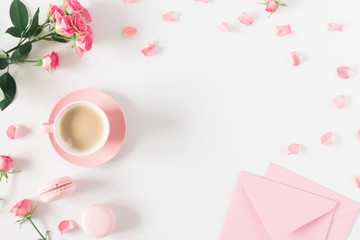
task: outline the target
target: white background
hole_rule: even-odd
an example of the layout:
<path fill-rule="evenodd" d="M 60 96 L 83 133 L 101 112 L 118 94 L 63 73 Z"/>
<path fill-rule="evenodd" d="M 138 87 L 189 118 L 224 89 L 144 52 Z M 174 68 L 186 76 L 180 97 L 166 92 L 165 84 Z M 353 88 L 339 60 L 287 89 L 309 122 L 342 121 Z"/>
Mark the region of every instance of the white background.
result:
<path fill-rule="evenodd" d="M 118 217 L 118 224 L 114 233 L 105 239 L 112 240 L 213 240 L 218 238 L 238 173 L 242 169 L 261 176 L 270 160 L 356 201 L 360 201 L 360 191 L 352 184 L 352 177 L 360 172 L 360 143 L 355 134 L 360 127 L 360 88 L 359 73 L 360 29 L 359 1 L 351 0 L 287 1 L 291 7 L 281 9 L 269 19 L 263 5 L 254 0 L 214 0 L 206 4 L 189 0 L 140 0 L 136 3 L 127 4 L 119 0 L 82 0 L 83 5 L 88 7 L 94 21 L 92 25 L 95 36 L 93 50 L 79 59 L 69 44 L 38 43 L 32 52 L 31 58 L 36 59 L 54 48 L 60 54 L 60 66 L 53 75 L 40 68 L 27 64 L 12 67 L 11 72 L 17 81 L 18 95 L 14 103 L 0 115 L 0 154 L 9 154 L 15 159 L 14 168 L 23 171 L 9 178 L 9 183 L 0 183 L 0 217 L 0 238 L 9 240 L 36 239 L 37 235 L 28 223 L 20 230 L 13 223 L 15 219 L 8 209 L 25 197 L 38 202 L 37 188 L 49 179 L 69 175 L 76 180 L 78 191 L 69 198 L 50 204 L 39 204 L 35 220 L 41 230 L 51 230 L 53 239 L 90 239 L 80 229 L 61 237 L 56 227 L 61 220 L 70 219 L 80 224 L 82 211 L 90 204 L 105 203 L 112 207 Z M 39 133 L 39 124 L 47 121 L 51 108 L 63 96 L 71 91 L 87 87 L 102 90 L 114 97 L 124 110 L 128 126 L 127 138 L 122 150 L 113 160 L 102 166 L 90 169 L 70 165 L 56 154 L 46 136 Z M 11 23 L 7 13 L 12 0 L 0 0 L 0 48 L 9 49 L 17 40 L 4 33 Z M 6 128 L 12 124 L 20 124 L 28 128 L 29 133 L 26 137 L 12 141 L 5 136 Z M 50 1 L 23 0 L 33 14 L 39 4 L 43 21 Z M 336 145 L 325 147 L 320 144 L 320 135 L 332 130 L 336 135 Z M 339 65 L 349 65 L 353 70 L 353 77 L 347 80 L 340 79 L 335 72 Z M 146 59 L 140 52 L 151 40 L 157 44 L 157 53 L 152 57 Z M 348 100 L 346 108 L 339 110 L 333 106 L 332 99 L 339 94 L 344 94 Z M 275 26 L 291 24 L 293 33 L 285 37 L 276 37 Z M 160 15 L 173 10 L 179 12 L 180 18 L 176 23 L 163 22 Z M 245 10 L 255 18 L 250 28 L 240 24 L 237 18 Z M 291 143 L 300 143 L 303 151 L 297 156 L 287 156 L 287 146 Z M 125 39 L 120 32 L 124 26 L 136 26 L 139 34 Z M 289 51 L 299 51 L 302 62 L 297 68 L 290 65 Z M 343 25 L 343 32 L 327 32 L 328 22 L 336 22 Z M 360 223 L 356 222 L 349 239 L 360 239 Z M 223 21 L 228 22 L 232 30 L 227 33 L 220 32 L 217 25 Z"/>

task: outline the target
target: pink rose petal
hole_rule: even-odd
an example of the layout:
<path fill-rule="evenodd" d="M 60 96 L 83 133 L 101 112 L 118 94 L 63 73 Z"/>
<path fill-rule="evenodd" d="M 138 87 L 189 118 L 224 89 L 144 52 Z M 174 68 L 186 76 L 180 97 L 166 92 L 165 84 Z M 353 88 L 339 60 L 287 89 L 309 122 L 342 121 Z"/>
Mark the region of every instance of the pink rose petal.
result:
<path fill-rule="evenodd" d="M 295 51 L 291 52 L 290 51 L 291 63 L 292 61 L 292 66 L 297 66 L 299 65 L 301 61 L 297 52 Z"/>
<path fill-rule="evenodd" d="M 243 24 L 247 26 L 249 26 L 253 23 L 253 19 L 247 12 L 243 12 L 238 18 L 239 21 Z"/>
<path fill-rule="evenodd" d="M 360 175 L 355 175 L 357 176 L 354 176 L 353 180 L 354 179 L 355 186 L 358 188 L 360 188 Z"/>
<path fill-rule="evenodd" d="M 347 79 L 351 77 L 351 69 L 349 67 L 345 66 L 341 66 L 337 68 L 337 72 L 338 76 L 344 79 Z"/>
<path fill-rule="evenodd" d="M 75 227 L 75 226 L 72 221 L 68 220 L 67 220 L 60 222 L 58 226 L 58 228 L 61 234 L 62 235 L 71 231 L 76 228 Z"/>
<path fill-rule="evenodd" d="M 149 46 L 141 50 L 141 51 L 144 55 L 145 56 L 149 57 L 153 55 L 155 51 L 156 45 L 154 43 L 150 43 Z"/>
<path fill-rule="evenodd" d="M 334 144 L 335 140 L 335 137 L 333 133 L 331 132 L 329 132 L 325 134 L 321 137 L 321 143 L 322 145 L 327 146 Z"/>
<path fill-rule="evenodd" d="M 223 32 L 228 32 L 230 29 L 228 25 L 226 24 L 228 23 L 222 22 L 221 22 L 218 27 L 219 27 L 219 29 Z"/>
<path fill-rule="evenodd" d="M 336 108 L 340 109 L 344 107 L 346 103 L 346 99 L 344 95 L 339 95 L 335 97 L 333 101 Z"/>
<path fill-rule="evenodd" d="M 124 0 L 125 3 L 131 3 L 137 1 L 135 0 Z"/>
<path fill-rule="evenodd" d="M 330 31 L 342 31 L 342 25 L 341 25 L 334 23 L 329 23 L 328 26 L 327 30 Z"/>
<path fill-rule="evenodd" d="M 123 30 L 123 36 L 128 37 L 135 35 L 137 33 L 137 29 L 135 27 L 127 26 L 128 27 L 124 27 Z"/>
<path fill-rule="evenodd" d="M 163 22 L 164 21 L 168 21 L 173 22 L 177 21 L 178 17 L 176 12 L 172 11 L 170 12 L 169 12 L 165 14 L 162 15 Z"/>
<path fill-rule="evenodd" d="M 284 36 L 290 34 L 291 34 L 291 29 L 290 25 L 281 25 L 283 26 L 278 26 L 276 27 L 277 31 L 277 36 Z"/>
<path fill-rule="evenodd" d="M 22 127 L 18 125 L 11 125 L 7 130 L 7 136 L 11 139 L 13 140 L 20 137 L 21 135 L 21 131 Z"/>
<path fill-rule="evenodd" d="M 208 3 L 208 0 L 194 0 L 192 1 L 199 2 Z"/>
<path fill-rule="evenodd" d="M 298 154 L 300 150 L 300 145 L 298 144 L 290 144 L 288 147 L 288 155 L 294 154 Z"/>

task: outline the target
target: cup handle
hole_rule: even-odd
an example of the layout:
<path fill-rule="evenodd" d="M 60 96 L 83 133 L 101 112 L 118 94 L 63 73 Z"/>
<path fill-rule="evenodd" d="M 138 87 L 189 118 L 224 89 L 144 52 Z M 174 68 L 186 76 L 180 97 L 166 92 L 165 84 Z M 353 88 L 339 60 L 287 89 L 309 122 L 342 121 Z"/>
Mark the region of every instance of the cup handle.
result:
<path fill-rule="evenodd" d="M 40 132 L 43 133 L 48 133 L 46 134 L 51 133 L 53 132 L 53 123 L 44 123 L 42 124 L 41 124 L 40 128 Z"/>

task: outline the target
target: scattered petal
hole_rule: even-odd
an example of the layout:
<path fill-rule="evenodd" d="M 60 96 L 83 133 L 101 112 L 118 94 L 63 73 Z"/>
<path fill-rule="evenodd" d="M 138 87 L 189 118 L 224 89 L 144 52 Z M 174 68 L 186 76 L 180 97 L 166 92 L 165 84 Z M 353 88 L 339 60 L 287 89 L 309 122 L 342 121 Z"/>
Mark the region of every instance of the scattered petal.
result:
<path fill-rule="evenodd" d="M 164 21 L 168 21 L 173 22 L 177 21 L 178 17 L 176 12 L 172 11 L 170 12 L 169 12 L 165 14 L 162 15 L 163 22 Z"/>
<path fill-rule="evenodd" d="M 226 24 L 228 23 L 222 22 L 221 22 L 218 27 L 219 27 L 219 29 L 223 32 L 228 32 L 230 29 L 228 25 Z"/>
<path fill-rule="evenodd" d="M 247 12 L 243 12 L 238 18 L 239 21 L 243 24 L 247 26 L 249 26 L 253 23 L 253 19 Z"/>
<path fill-rule="evenodd" d="M 153 55 L 155 51 L 156 46 L 155 44 L 150 42 L 150 45 L 149 43 L 148 47 L 145 48 L 140 51 L 145 55 L 143 56 L 145 56 L 149 57 Z"/>
<path fill-rule="evenodd" d="M 192 1 L 199 2 L 208 3 L 208 0 L 194 0 Z"/>
<path fill-rule="evenodd" d="M 360 175 L 356 175 L 355 177 L 354 175 L 354 182 L 356 187 L 359 188 L 360 188 Z"/>
<path fill-rule="evenodd" d="M 298 66 L 300 63 L 301 62 L 298 54 L 296 51 L 292 51 L 294 52 L 290 52 L 291 60 L 292 62 L 292 66 Z"/>
<path fill-rule="evenodd" d="M 75 226 L 72 221 L 68 220 L 66 220 L 61 222 L 60 222 L 58 226 L 58 228 L 61 234 L 62 235 L 71 231 L 75 228 Z"/>
<path fill-rule="evenodd" d="M 341 25 L 334 23 L 329 23 L 328 26 L 327 30 L 330 31 L 342 31 L 342 25 Z"/>
<path fill-rule="evenodd" d="M 327 146 L 334 144 L 335 140 L 335 137 L 333 133 L 331 132 L 329 132 L 325 134 L 321 137 L 321 143 L 322 145 Z"/>
<path fill-rule="evenodd" d="M 300 150 L 300 145 L 298 144 L 290 144 L 288 147 L 288 155 L 294 154 L 298 154 Z"/>
<path fill-rule="evenodd" d="M 337 68 L 337 72 L 338 76 L 344 79 L 347 79 L 351 77 L 351 69 L 349 67 L 345 66 L 341 66 Z"/>
<path fill-rule="evenodd" d="M 7 136 L 11 139 L 13 140 L 17 138 L 21 137 L 21 133 L 22 127 L 18 125 L 11 125 L 7 130 Z"/>
<path fill-rule="evenodd" d="M 280 25 L 282 26 L 278 26 L 276 27 L 277 31 L 277 36 L 284 36 L 290 34 L 291 34 L 291 29 L 290 25 Z"/>
<path fill-rule="evenodd" d="M 135 0 L 124 0 L 125 3 L 131 3 L 137 1 Z"/>
<path fill-rule="evenodd" d="M 344 95 L 339 95 L 335 97 L 333 101 L 336 108 L 340 109 L 344 107 L 346 103 L 346 99 Z"/>
<path fill-rule="evenodd" d="M 135 35 L 137 33 L 137 29 L 135 27 L 127 26 L 128 27 L 124 27 L 123 30 L 123 36 L 128 37 Z"/>

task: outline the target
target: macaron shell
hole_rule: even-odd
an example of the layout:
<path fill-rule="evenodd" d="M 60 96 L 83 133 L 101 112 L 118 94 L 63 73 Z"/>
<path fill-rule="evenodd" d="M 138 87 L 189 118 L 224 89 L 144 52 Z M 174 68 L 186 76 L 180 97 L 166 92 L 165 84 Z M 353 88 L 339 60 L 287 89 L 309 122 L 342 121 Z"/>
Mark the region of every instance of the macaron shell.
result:
<path fill-rule="evenodd" d="M 116 223 L 116 219 L 114 214 L 112 210 L 108 206 L 100 204 L 96 204 L 88 207 L 84 212 L 82 218 L 82 227 L 86 234 L 92 237 L 99 238 L 103 238 L 107 236 L 112 233 L 115 227 Z"/>
<path fill-rule="evenodd" d="M 62 177 L 50 181 L 39 188 L 38 193 L 39 191 L 40 198 L 44 203 L 48 203 L 56 201 L 64 198 L 72 194 L 76 189 L 76 185 L 72 179 L 71 177 Z"/>

